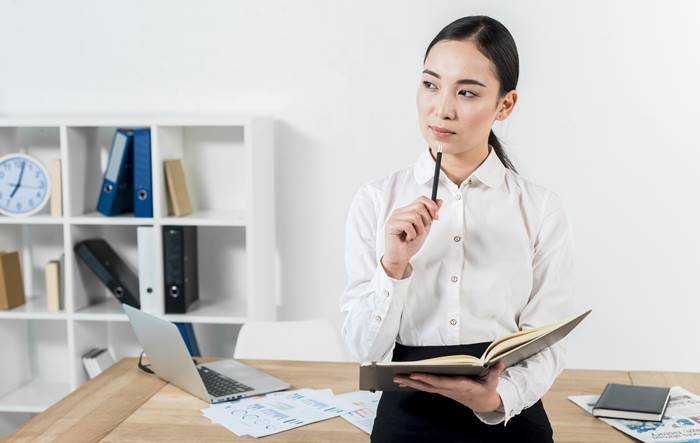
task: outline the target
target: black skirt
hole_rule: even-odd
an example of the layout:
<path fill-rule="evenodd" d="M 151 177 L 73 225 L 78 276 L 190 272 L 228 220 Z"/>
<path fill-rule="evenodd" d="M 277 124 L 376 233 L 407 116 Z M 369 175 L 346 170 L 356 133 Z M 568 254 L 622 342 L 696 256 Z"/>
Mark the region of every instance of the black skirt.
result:
<path fill-rule="evenodd" d="M 481 421 L 470 408 L 442 395 L 412 390 L 410 391 L 385 391 L 381 396 L 371 436 L 371 442 L 377 443 L 398 442 L 531 442 L 544 443 L 553 441 L 551 426 L 541 400 L 510 419 L 505 427 L 502 422 L 496 425 L 490 425 Z M 455 354 L 464 354 L 480 356 L 488 346 L 489 342 L 465 345 L 413 347 L 396 343 L 392 361 L 409 361 Z"/>

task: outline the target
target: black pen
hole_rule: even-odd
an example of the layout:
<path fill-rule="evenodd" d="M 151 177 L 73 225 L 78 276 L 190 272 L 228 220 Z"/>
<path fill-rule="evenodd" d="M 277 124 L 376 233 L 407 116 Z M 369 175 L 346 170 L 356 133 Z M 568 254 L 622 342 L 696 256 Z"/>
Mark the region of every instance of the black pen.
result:
<path fill-rule="evenodd" d="M 435 167 L 434 176 L 433 180 L 432 195 L 431 199 L 436 202 L 439 177 L 440 170 L 441 160 L 443 149 L 442 144 L 438 144 L 437 149 Z"/>

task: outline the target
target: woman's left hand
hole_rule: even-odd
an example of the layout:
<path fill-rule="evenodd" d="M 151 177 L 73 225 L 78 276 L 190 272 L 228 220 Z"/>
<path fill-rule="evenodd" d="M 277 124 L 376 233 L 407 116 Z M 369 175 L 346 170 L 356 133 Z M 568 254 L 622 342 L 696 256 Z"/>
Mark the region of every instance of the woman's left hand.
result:
<path fill-rule="evenodd" d="M 493 366 L 483 379 L 476 379 L 464 376 L 443 376 L 420 373 L 411 373 L 410 377 L 402 376 L 395 376 L 393 380 L 401 386 L 407 386 L 422 391 L 440 394 L 456 401 L 470 408 L 475 412 L 490 412 L 500 408 L 502 403 L 501 398 L 496 389 L 498 384 L 499 376 L 504 368 L 502 361 Z"/>

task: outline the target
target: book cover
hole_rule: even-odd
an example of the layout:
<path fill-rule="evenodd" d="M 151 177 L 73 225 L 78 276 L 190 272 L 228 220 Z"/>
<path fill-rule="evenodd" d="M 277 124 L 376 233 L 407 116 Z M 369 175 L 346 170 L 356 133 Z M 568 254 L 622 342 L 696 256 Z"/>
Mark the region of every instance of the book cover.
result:
<path fill-rule="evenodd" d="M 168 192 L 168 215 L 182 216 L 192 214 L 191 202 L 187 186 L 181 159 L 164 160 L 164 169 Z"/>

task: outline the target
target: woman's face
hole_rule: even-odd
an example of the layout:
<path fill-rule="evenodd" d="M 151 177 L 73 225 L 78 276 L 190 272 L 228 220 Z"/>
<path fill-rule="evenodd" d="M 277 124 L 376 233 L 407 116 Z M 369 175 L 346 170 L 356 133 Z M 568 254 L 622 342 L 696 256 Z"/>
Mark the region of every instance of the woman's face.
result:
<path fill-rule="evenodd" d="M 516 91 L 511 91 L 503 97 L 499 97 L 500 84 L 495 72 L 495 67 L 490 60 L 483 55 L 472 41 L 441 40 L 432 47 L 425 62 L 417 92 L 417 106 L 421 131 L 429 146 L 434 149 L 442 142 L 445 154 L 456 154 L 469 152 L 486 146 L 490 130 L 494 121 L 504 119 L 510 114 L 517 98 Z M 449 132 L 439 132 L 440 128 Z"/>

